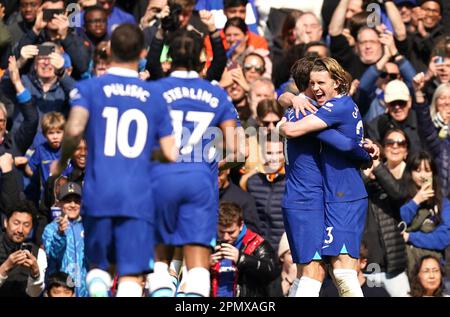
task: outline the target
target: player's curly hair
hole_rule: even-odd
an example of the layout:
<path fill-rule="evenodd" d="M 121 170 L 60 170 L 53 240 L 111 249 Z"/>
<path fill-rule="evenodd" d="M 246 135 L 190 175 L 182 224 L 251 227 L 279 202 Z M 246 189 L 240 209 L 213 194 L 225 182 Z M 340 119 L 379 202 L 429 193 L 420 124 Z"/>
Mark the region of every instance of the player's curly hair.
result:
<path fill-rule="evenodd" d="M 323 58 L 319 58 L 314 61 L 314 65 L 311 71 L 316 72 L 327 71 L 330 75 L 333 80 L 337 82 L 339 86 L 338 85 L 337 92 L 340 94 L 346 95 L 349 93 L 352 79 L 349 73 L 345 71 L 339 63 L 335 59 L 328 57 Z"/>

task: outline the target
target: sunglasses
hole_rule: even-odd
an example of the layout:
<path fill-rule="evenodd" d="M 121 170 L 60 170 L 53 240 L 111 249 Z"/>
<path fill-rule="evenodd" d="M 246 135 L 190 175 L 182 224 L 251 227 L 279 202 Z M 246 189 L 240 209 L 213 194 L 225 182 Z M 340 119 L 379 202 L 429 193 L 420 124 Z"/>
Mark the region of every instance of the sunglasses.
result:
<path fill-rule="evenodd" d="M 401 74 L 396 73 L 392 73 L 382 72 L 380 74 L 380 78 L 384 79 L 388 78 L 391 81 L 397 79 L 399 79 L 400 75 Z"/>
<path fill-rule="evenodd" d="M 264 67 L 262 66 L 258 66 L 250 64 L 245 64 L 244 66 L 244 70 L 247 71 L 251 71 L 249 70 L 253 69 L 257 72 L 262 73 L 264 69 Z"/>
<path fill-rule="evenodd" d="M 406 107 L 407 103 L 406 101 L 400 100 L 396 100 L 391 102 L 388 104 L 388 106 L 393 108 L 397 106 L 401 108 L 402 108 Z"/>
<path fill-rule="evenodd" d="M 393 147 L 396 143 L 398 147 L 406 147 L 407 145 L 407 144 L 406 140 L 399 140 L 387 139 L 384 144 L 385 147 Z"/>
<path fill-rule="evenodd" d="M 264 127 L 268 127 L 271 125 L 269 124 L 273 124 L 275 127 L 276 125 L 279 121 L 279 120 L 276 121 L 261 121 L 261 122 Z"/>

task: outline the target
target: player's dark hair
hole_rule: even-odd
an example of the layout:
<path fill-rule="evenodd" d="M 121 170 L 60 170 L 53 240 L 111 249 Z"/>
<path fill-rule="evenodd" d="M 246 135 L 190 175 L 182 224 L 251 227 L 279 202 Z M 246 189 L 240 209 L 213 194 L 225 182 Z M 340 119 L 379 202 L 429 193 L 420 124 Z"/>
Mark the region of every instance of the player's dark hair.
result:
<path fill-rule="evenodd" d="M 139 61 L 141 52 L 144 48 L 144 35 L 140 28 L 136 25 L 132 24 L 122 24 L 115 29 L 112 34 L 111 39 L 111 52 L 113 60 L 120 62 L 128 62 Z"/>
<path fill-rule="evenodd" d="M 245 7 L 248 3 L 248 0 L 224 0 L 223 3 L 223 7 L 224 9 L 236 7 L 243 6 Z"/>
<path fill-rule="evenodd" d="M 241 207 L 235 203 L 231 202 L 221 202 L 219 208 L 219 217 L 218 224 L 226 227 L 231 225 L 235 223 L 240 224 L 242 223 L 243 219 L 243 211 Z"/>
<path fill-rule="evenodd" d="M 318 58 L 309 56 L 297 60 L 291 68 L 291 74 L 293 78 L 296 85 L 300 92 L 304 92 L 308 88 L 310 79 L 310 74 L 314 65 L 314 61 Z"/>
<path fill-rule="evenodd" d="M 224 33 L 229 27 L 233 26 L 238 28 L 245 34 L 249 33 L 248 32 L 248 28 L 244 20 L 238 17 L 234 17 L 232 18 L 227 20 L 227 21 L 224 27 Z"/>
<path fill-rule="evenodd" d="M 202 64 L 200 60 L 200 56 L 202 48 L 202 38 L 192 31 L 188 31 L 184 29 L 181 29 L 172 34 L 169 44 L 169 51 L 168 53 L 172 60 L 172 69 L 181 68 L 185 68 L 189 71 L 193 70 L 196 71 L 200 71 L 202 67 Z"/>

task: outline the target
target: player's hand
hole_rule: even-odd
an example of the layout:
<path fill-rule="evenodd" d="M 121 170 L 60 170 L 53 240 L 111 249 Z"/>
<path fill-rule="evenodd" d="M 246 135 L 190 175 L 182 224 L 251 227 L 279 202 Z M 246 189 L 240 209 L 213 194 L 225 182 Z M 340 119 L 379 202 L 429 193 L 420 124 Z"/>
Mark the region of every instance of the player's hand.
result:
<path fill-rule="evenodd" d="M 295 111 L 295 113 L 297 120 L 299 117 L 299 115 L 300 111 L 304 116 L 308 115 L 306 111 L 308 111 L 311 113 L 316 113 L 318 110 L 315 106 L 310 103 L 303 95 L 299 95 L 292 98 L 292 106 Z"/>
<path fill-rule="evenodd" d="M 413 199 L 416 204 L 419 205 L 423 202 L 424 202 L 433 197 L 434 197 L 434 191 L 432 187 L 432 183 L 424 183 L 421 187 L 420 189 L 414 197 Z"/>
<path fill-rule="evenodd" d="M 239 250 L 235 247 L 230 244 L 226 243 L 223 243 L 222 242 L 220 251 L 223 257 L 223 258 L 231 260 L 236 264 L 239 258 Z"/>

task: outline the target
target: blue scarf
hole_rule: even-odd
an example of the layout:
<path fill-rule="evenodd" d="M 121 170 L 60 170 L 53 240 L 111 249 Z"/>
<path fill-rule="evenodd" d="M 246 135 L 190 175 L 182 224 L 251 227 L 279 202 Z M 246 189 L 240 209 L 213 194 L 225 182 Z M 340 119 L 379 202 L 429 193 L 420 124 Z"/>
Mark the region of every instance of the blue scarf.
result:
<path fill-rule="evenodd" d="M 234 297 L 234 284 L 236 277 L 236 269 L 235 265 L 232 260 L 225 259 L 220 260 L 218 281 L 218 285 L 217 296 L 220 297 Z M 246 234 L 247 228 L 244 223 L 243 228 L 240 233 L 233 246 L 240 250 L 242 245 L 245 234 Z"/>

